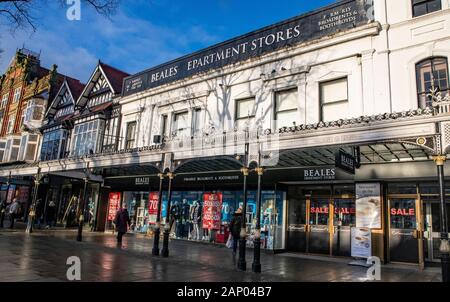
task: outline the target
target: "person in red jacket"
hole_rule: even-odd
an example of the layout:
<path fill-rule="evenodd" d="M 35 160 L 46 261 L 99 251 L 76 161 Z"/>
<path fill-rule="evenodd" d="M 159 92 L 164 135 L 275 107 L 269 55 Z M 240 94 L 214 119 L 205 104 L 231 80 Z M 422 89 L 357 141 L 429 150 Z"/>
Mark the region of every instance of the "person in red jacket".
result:
<path fill-rule="evenodd" d="M 122 239 L 123 235 L 127 233 L 130 222 L 130 220 L 128 212 L 126 208 L 122 208 L 117 211 L 114 221 L 115 226 L 117 233 L 118 231 L 117 237 L 117 241 L 118 243 L 122 243 Z"/>

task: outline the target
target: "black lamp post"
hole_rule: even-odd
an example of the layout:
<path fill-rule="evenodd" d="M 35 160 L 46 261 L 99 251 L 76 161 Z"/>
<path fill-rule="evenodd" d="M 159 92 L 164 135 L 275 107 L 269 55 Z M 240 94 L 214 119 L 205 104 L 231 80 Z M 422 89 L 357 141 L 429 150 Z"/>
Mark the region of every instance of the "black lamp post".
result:
<path fill-rule="evenodd" d="M 6 191 L 5 198 L 2 202 L 1 208 L 0 211 L 0 228 L 3 228 L 4 226 L 4 221 L 6 213 L 7 199 L 11 181 L 11 172 L 10 170 L 7 182 L 7 187 Z"/>
<path fill-rule="evenodd" d="M 82 240 L 82 235 L 84 223 L 84 217 L 86 209 L 87 201 L 87 195 L 89 180 L 89 163 L 85 172 L 84 183 L 84 187 L 82 199 L 83 201 L 79 203 L 80 214 L 78 224 L 78 232 L 76 240 L 79 242 L 83 241 Z"/>
<path fill-rule="evenodd" d="M 41 179 L 40 171 L 39 167 L 34 183 L 34 189 L 32 202 L 31 211 L 30 209 L 27 225 L 26 233 L 31 234 L 33 231 L 34 220 L 36 215 L 36 205 L 38 193 L 39 188 Z"/>
<path fill-rule="evenodd" d="M 264 169 L 261 167 L 259 167 L 254 170 L 257 172 L 258 176 L 257 200 L 256 211 L 256 223 L 254 239 L 254 258 L 252 266 L 252 271 L 256 273 L 261 273 L 260 253 L 261 239 L 261 227 L 260 223 L 261 217 L 261 194 L 262 196 L 261 187 L 262 176 L 264 173 Z"/>
<path fill-rule="evenodd" d="M 169 178 L 168 195 L 168 201 L 166 214 L 164 230 L 163 245 L 163 247 L 161 251 L 161 256 L 167 258 L 169 255 L 169 247 L 170 223 L 170 210 L 171 206 L 172 188 L 172 182 L 175 176 L 175 174 L 171 172 L 170 172 L 166 174 Z"/>
<path fill-rule="evenodd" d="M 162 202 L 163 190 L 162 192 L 163 186 L 164 174 L 160 173 L 158 175 L 160 179 L 159 188 L 159 193 L 157 209 L 156 226 L 155 225 L 154 239 L 152 253 L 153 256 L 159 256 L 159 243 L 160 239 L 161 213 Z"/>
<path fill-rule="evenodd" d="M 247 202 L 247 178 L 249 174 L 249 168 L 245 167 L 241 169 L 241 171 L 244 179 L 243 180 L 244 185 L 243 190 L 243 199 L 244 197 L 243 203 L 243 207 L 242 211 L 243 213 L 241 229 L 239 245 L 239 250 L 238 269 L 245 271 L 246 269 L 246 235 L 247 237 L 246 228 L 246 224 Z"/>
<path fill-rule="evenodd" d="M 433 157 L 438 169 L 439 187 L 440 191 L 441 223 L 442 227 L 441 238 L 440 253 L 441 257 L 442 275 L 442 281 L 447 283 L 450 282 L 450 248 L 448 236 L 448 221 L 446 204 L 445 195 L 445 187 L 444 166 L 446 159 L 445 155 Z"/>

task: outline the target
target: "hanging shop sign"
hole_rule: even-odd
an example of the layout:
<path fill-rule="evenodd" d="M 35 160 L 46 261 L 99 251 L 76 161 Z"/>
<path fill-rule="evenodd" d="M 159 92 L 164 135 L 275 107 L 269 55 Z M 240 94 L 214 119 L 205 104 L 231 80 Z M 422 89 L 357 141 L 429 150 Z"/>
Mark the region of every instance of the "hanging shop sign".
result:
<path fill-rule="evenodd" d="M 203 228 L 211 230 L 220 230 L 221 224 L 221 220 L 222 212 L 221 214 L 222 206 L 222 193 L 204 193 L 203 214 Z"/>
<path fill-rule="evenodd" d="M 119 192 L 111 192 L 109 195 L 108 217 L 108 221 L 113 221 L 118 210 L 119 210 L 121 199 L 121 193 Z"/>
<path fill-rule="evenodd" d="M 351 230 L 351 256 L 357 258 L 368 258 L 372 256 L 372 245 L 371 230 L 367 228 L 361 228 L 353 227 Z"/>
<path fill-rule="evenodd" d="M 381 224 L 381 213 L 382 209 L 381 200 L 381 187 L 380 183 L 357 183 L 355 191 L 356 191 L 356 226 L 360 228 L 378 229 L 382 227 Z"/>
<path fill-rule="evenodd" d="M 126 96 L 152 88 L 179 80 L 214 69 L 220 68 L 269 53 L 287 47 L 328 36 L 366 24 L 374 18 L 367 11 L 373 5 L 361 0 L 347 0 L 321 9 L 316 11 L 293 18 L 216 45 L 192 54 L 158 66 L 129 77 L 125 79 L 123 95 Z"/>
<path fill-rule="evenodd" d="M 342 170 L 351 174 L 355 174 L 356 164 L 356 160 L 354 156 L 340 150 L 340 151 L 336 153 L 335 160 L 335 166 L 338 168 L 342 169 Z"/>

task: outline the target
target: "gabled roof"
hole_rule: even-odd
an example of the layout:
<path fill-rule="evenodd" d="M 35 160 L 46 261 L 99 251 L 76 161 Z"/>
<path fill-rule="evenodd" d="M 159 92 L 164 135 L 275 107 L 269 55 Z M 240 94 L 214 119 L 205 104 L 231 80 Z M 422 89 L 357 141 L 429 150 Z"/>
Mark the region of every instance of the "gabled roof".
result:
<path fill-rule="evenodd" d="M 113 67 L 104 63 L 100 61 L 99 62 L 86 85 L 79 98 L 75 104 L 80 107 L 84 107 L 92 89 L 94 88 L 97 80 L 103 75 L 107 82 L 111 90 L 114 95 L 121 94 L 122 90 L 123 82 L 124 78 L 128 77 L 129 74 Z"/>
<path fill-rule="evenodd" d="M 65 92 L 68 91 L 71 96 L 73 102 L 72 105 L 74 106 L 76 101 L 79 97 L 85 86 L 85 85 L 80 82 L 79 80 L 68 77 L 65 77 L 64 80 L 60 86 L 58 91 L 55 96 L 47 111 L 46 116 L 47 118 L 49 114 L 55 115 L 60 101 Z"/>

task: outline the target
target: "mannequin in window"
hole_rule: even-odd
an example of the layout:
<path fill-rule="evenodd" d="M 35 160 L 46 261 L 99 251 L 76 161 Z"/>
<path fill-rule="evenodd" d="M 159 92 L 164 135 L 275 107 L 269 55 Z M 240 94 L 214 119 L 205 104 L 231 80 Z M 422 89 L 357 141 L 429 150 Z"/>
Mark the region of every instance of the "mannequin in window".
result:
<path fill-rule="evenodd" d="M 190 222 L 189 224 L 190 216 L 190 206 L 186 199 L 183 199 L 181 206 L 181 221 L 182 225 L 181 230 L 181 237 L 184 238 L 188 237 L 188 233 L 190 232 Z"/>
<path fill-rule="evenodd" d="M 202 208 L 198 201 L 194 201 L 193 205 L 191 209 L 191 213 L 190 218 L 192 222 L 193 226 L 193 237 L 191 237 L 195 240 L 200 240 L 200 226 L 202 214 Z"/>

